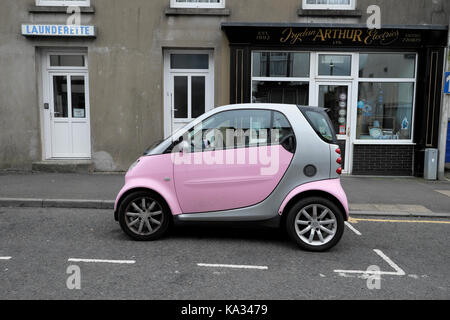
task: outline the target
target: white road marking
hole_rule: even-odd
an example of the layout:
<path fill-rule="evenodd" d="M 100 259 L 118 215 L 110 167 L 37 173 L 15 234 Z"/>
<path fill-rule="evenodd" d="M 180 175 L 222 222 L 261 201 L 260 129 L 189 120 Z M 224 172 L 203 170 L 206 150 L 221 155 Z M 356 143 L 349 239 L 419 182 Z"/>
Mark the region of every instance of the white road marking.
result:
<path fill-rule="evenodd" d="M 378 249 L 374 249 L 375 253 L 376 253 L 392 267 L 396 271 L 398 275 L 405 275 L 406 273 L 396 264 L 380 250 Z"/>
<path fill-rule="evenodd" d="M 357 229 L 352 226 L 349 222 L 345 221 L 345 225 L 357 235 L 360 236 L 362 235 Z"/>
<path fill-rule="evenodd" d="M 13 258 L 11 257 L 0 257 L 0 260 L 10 260 Z"/>
<path fill-rule="evenodd" d="M 83 259 L 73 258 L 69 258 L 68 261 L 71 262 L 77 262 L 96 263 L 102 263 L 121 264 L 133 264 L 137 262 L 134 260 L 110 260 L 92 259 Z"/>
<path fill-rule="evenodd" d="M 198 263 L 197 265 L 201 267 L 205 267 L 222 268 L 227 268 L 246 269 L 253 269 L 264 270 L 268 270 L 268 267 L 266 266 L 261 266 L 243 265 L 239 265 L 221 264 L 210 264 Z"/>
<path fill-rule="evenodd" d="M 404 276 L 406 273 L 396 264 L 380 250 L 376 249 L 374 249 L 375 253 L 376 253 L 396 271 L 394 272 L 379 271 L 357 270 L 334 270 L 335 273 L 339 273 L 340 275 L 353 274 L 377 275 L 387 275 Z"/>
<path fill-rule="evenodd" d="M 450 197 L 450 190 L 434 190 L 437 192 L 447 196 Z"/>

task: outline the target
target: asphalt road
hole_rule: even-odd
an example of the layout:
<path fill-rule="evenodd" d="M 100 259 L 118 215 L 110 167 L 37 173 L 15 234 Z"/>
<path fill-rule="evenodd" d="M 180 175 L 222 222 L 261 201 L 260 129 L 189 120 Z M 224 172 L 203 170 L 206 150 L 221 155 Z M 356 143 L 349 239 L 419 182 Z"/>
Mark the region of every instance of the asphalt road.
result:
<path fill-rule="evenodd" d="M 450 252 L 449 248 L 450 222 L 442 219 L 395 219 L 401 221 L 367 221 L 367 216 L 351 223 L 355 231 L 348 227 L 340 243 L 331 251 L 318 254 L 299 250 L 278 230 L 262 228 L 207 226 L 186 226 L 175 228 L 167 238 L 154 242 L 133 242 L 125 236 L 109 210 L 41 209 L 37 208 L 0 208 L 0 299 L 267 299 L 450 299 Z M 378 266 L 381 273 L 380 289 L 369 289 L 367 276 L 362 273 L 371 265 Z M 65 273 L 71 264 L 80 267 L 81 289 L 68 290 L 66 283 L 71 274 Z M 68 259 L 93 259 L 114 260 L 109 262 L 73 262 Z M 204 266 L 200 264 L 220 264 L 241 266 L 241 268 Z"/>

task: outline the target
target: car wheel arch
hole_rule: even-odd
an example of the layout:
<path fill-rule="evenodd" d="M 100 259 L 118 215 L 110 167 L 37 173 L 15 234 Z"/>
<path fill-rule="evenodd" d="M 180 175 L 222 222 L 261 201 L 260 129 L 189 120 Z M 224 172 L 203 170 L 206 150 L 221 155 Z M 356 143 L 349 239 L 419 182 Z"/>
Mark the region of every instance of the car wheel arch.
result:
<path fill-rule="evenodd" d="M 345 208 L 339 200 L 333 195 L 325 191 L 321 190 L 307 190 L 297 194 L 291 199 L 289 201 L 283 209 L 280 215 L 283 222 L 285 218 L 286 220 L 287 213 L 293 206 L 301 200 L 306 198 L 315 197 L 320 197 L 325 198 L 333 202 L 339 209 L 344 219 L 344 221 L 348 221 L 348 217 L 347 217 Z"/>
<path fill-rule="evenodd" d="M 123 193 L 117 203 L 117 206 L 115 211 L 114 214 L 115 221 L 118 221 L 118 217 L 119 209 L 124 199 L 131 194 L 135 192 L 143 191 L 152 193 L 158 196 L 165 204 L 169 210 L 170 212 L 168 213 L 172 214 L 172 210 L 170 205 L 166 199 L 158 192 L 152 189 L 144 187 L 135 187 L 137 188 L 132 188 Z"/>

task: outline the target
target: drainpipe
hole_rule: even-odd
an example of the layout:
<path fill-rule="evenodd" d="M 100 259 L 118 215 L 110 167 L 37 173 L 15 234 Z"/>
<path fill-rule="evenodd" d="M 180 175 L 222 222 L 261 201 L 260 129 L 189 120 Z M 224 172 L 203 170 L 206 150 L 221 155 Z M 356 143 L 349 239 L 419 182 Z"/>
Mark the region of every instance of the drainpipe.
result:
<path fill-rule="evenodd" d="M 445 165 L 446 149 L 447 137 L 448 123 L 450 115 L 450 94 L 443 94 L 441 108 L 440 134 L 439 139 L 439 146 L 438 175 L 438 180 L 445 180 Z M 450 33 L 449 31 L 448 45 L 445 51 L 444 67 L 444 71 L 450 71 L 450 49 L 449 51 L 450 43 Z M 449 28 L 450 26 L 450 19 L 449 21 Z M 446 79 L 443 80 L 446 81 Z"/>

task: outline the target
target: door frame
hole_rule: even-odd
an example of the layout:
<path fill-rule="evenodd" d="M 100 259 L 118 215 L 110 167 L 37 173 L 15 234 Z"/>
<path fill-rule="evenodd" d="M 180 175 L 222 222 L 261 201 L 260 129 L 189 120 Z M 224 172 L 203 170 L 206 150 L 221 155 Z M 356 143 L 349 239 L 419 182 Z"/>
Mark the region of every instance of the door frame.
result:
<path fill-rule="evenodd" d="M 319 101 L 319 87 L 324 85 L 325 86 L 347 86 L 348 90 L 347 105 L 347 111 L 346 134 L 344 135 L 336 134 L 338 140 L 345 140 L 345 164 L 343 170 L 344 173 L 350 174 L 351 172 L 353 160 L 353 132 L 352 128 L 354 127 L 353 124 L 356 119 L 353 114 L 353 108 L 356 111 L 355 105 L 353 101 L 354 90 L 352 81 L 344 80 L 320 80 L 314 81 L 313 88 L 313 94 L 311 97 L 311 105 L 314 106 L 319 107 L 318 103 Z"/>
<path fill-rule="evenodd" d="M 173 80 L 174 76 L 186 76 L 190 77 L 198 75 L 203 75 L 206 77 L 205 82 L 205 113 L 214 108 L 215 85 L 214 76 L 214 51 L 211 49 L 187 50 L 181 49 L 171 49 L 169 50 L 164 50 L 163 57 L 163 81 L 164 85 L 163 92 L 164 138 L 167 138 L 172 133 L 173 127 L 173 122 L 184 123 L 184 122 L 189 123 L 194 118 L 189 118 L 186 120 L 172 121 L 174 118 L 174 113 Z M 175 53 L 190 54 L 209 54 L 209 61 L 208 70 L 204 69 L 170 69 L 170 55 Z M 191 82 L 188 80 L 188 100 L 190 100 L 191 94 Z"/>
<path fill-rule="evenodd" d="M 43 156 L 44 160 L 50 160 L 59 159 L 63 160 L 92 159 L 91 140 L 90 102 L 88 62 L 88 58 L 86 50 L 78 49 L 47 49 L 42 51 L 41 57 L 41 61 L 42 97 L 42 105 L 39 106 L 42 111 L 41 115 L 43 118 L 42 124 L 43 138 Z M 84 76 L 85 80 L 85 91 L 86 121 L 88 125 L 89 145 L 89 154 L 81 156 L 68 155 L 67 157 L 54 157 L 53 152 L 52 133 L 53 129 L 52 122 L 54 103 L 52 80 L 54 75 L 73 76 Z M 72 54 L 84 55 L 85 67 L 54 67 L 50 66 L 50 55 L 74 55 Z M 48 109 L 44 108 L 45 104 L 49 105 Z M 71 88 L 68 87 L 68 97 Z"/>
<path fill-rule="evenodd" d="M 356 139 L 357 103 L 358 99 L 358 87 L 359 65 L 359 52 L 331 51 L 312 51 L 310 59 L 310 97 L 309 101 L 311 106 L 318 106 L 319 85 L 348 85 L 349 89 L 349 95 L 347 101 L 347 127 L 345 168 L 343 168 L 343 172 L 351 175 L 353 166 L 353 154 L 354 142 Z M 338 55 L 351 56 L 351 69 L 350 76 L 319 76 L 319 55 Z"/>

